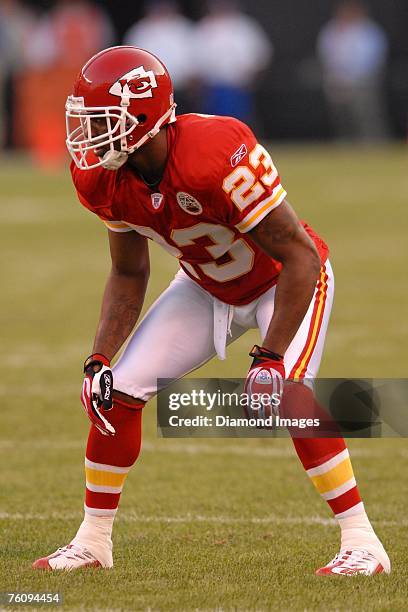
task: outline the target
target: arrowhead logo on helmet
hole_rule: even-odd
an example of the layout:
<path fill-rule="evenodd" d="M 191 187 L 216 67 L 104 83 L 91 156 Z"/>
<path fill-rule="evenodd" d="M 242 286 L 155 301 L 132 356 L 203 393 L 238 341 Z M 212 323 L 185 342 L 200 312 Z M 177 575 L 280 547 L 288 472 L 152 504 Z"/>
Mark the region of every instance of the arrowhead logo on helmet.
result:
<path fill-rule="evenodd" d="M 152 70 L 146 71 L 142 65 L 128 72 L 122 76 L 113 84 L 109 90 L 109 93 L 117 96 L 131 99 L 138 98 L 144 98 L 153 97 L 152 89 L 157 88 L 157 83 L 155 75 Z"/>

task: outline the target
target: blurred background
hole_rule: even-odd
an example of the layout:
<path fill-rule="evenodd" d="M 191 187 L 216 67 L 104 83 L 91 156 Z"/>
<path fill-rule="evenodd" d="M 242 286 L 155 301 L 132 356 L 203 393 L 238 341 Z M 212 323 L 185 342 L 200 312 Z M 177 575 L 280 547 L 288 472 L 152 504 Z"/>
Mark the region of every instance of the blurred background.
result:
<path fill-rule="evenodd" d="M 102 48 L 118 44 L 131 44 L 154 51 L 167 65 L 174 80 L 179 111 L 234 115 L 249 123 L 263 138 L 275 140 L 351 141 L 374 142 L 407 138 L 408 124 L 408 3 L 404 0 L 315 0 L 311 3 L 298 0 L 149 0 L 143 2 L 127 2 L 122 0 L 0 0 L 0 147 L 7 151 L 28 150 L 38 164 L 48 166 L 65 162 L 63 104 L 71 89 L 74 76 L 89 57 Z"/>

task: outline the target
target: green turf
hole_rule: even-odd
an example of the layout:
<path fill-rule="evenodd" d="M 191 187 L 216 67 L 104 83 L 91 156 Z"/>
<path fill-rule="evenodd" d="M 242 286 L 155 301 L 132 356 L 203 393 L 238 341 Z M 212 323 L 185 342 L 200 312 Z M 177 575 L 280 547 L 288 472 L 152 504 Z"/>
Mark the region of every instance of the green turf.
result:
<path fill-rule="evenodd" d="M 61 591 L 65 598 L 64 610 L 406 610 L 407 590 L 406 517 L 408 446 L 405 440 L 351 441 L 354 466 L 368 510 L 393 559 L 393 575 L 332 581 L 314 577 L 313 570 L 337 552 L 338 534 L 327 509 L 303 473 L 288 440 L 165 440 L 156 438 L 154 401 L 144 412 L 144 453 L 128 479 L 115 532 L 115 567 L 111 572 L 85 571 L 74 574 L 36 574 L 29 568 L 32 560 L 68 542 L 80 522 L 83 490 L 82 462 L 87 426 L 79 400 L 82 360 L 90 351 L 104 280 L 109 264 L 105 233 L 101 224 L 77 204 L 67 174 L 44 176 L 19 160 L 3 160 L 0 172 L 1 196 L 2 260 L 0 387 L 3 419 L 0 437 L 1 466 L 1 551 L 0 590 Z M 274 156 L 293 205 L 330 243 L 336 279 L 336 300 L 321 373 L 327 376 L 403 377 L 407 370 L 407 214 L 406 195 L 408 191 L 407 154 L 406 148 L 364 149 L 303 147 L 276 149 Z M 257 335 L 248 333 L 229 348 L 227 362 L 212 361 L 199 371 L 200 376 L 243 376 L 248 364 L 247 350 Z M 161 293 L 177 267 L 173 258 L 153 247 L 153 263 L 147 303 Z"/>

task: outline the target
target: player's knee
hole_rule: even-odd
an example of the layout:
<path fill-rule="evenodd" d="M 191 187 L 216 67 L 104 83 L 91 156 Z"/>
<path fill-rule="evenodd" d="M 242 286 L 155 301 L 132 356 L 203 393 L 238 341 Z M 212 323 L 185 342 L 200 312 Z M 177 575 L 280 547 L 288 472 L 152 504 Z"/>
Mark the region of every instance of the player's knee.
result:
<path fill-rule="evenodd" d="M 280 408 L 280 417 L 291 419 L 302 418 L 313 418 L 315 407 L 315 399 L 312 391 L 308 386 L 299 382 L 288 379 L 285 383 L 284 393 L 281 407 Z"/>
<path fill-rule="evenodd" d="M 113 403 L 113 408 L 109 413 L 109 419 L 115 430 L 115 436 L 109 437 L 104 437 L 103 441 L 104 445 L 110 446 L 116 457 L 120 459 L 119 465 L 133 465 L 139 456 L 141 447 L 142 427 L 142 410 L 144 403 L 122 393 L 119 399 L 114 392 Z"/>

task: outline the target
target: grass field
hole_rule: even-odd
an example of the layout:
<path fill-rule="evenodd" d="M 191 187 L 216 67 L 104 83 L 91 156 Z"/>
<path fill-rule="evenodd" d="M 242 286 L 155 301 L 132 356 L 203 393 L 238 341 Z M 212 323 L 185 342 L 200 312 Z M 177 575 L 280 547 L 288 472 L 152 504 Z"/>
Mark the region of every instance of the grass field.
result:
<path fill-rule="evenodd" d="M 2 253 L 0 390 L 3 417 L 0 437 L 1 469 L 1 550 L 0 591 L 60 591 L 64 597 L 64 610 L 406 610 L 408 593 L 407 502 L 408 443 L 404 440 L 354 440 L 350 442 L 356 472 L 368 511 L 391 556 L 394 572 L 386 577 L 324 580 L 313 575 L 314 569 L 331 558 L 338 549 L 338 533 L 326 507 L 305 476 L 288 440 L 167 440 L 156 438 L 154 401 L 145 409 L 143 454 L 127 483 L 114 535 L 115 567 L 111 572 L 85 571 L 73 574 L 34 573 L 30 568 L 32 560 L 70 541 L 81 519 L 83 490 L 82 461 L 88 425 L 79 402 L 82 359 L 90 352 L 104 280 L 109 264 L 104 227 L 77 204 L 66 173 L 45 177 L 20 160 L 3 160 L 0 168 Z M 337 284 L 335 306 L 321 371 L 324 376 L 405 377 L 408 369 L 407 276 L 408 192 L 407 149 L 402 147 L 372 150 L 317 147 L 279 148 L 273 153 L 293 205 L 330 243 Z M 249 333 L 229 348 L 227 362 L 212 361 L 198 372 L 203 376 L 244 376 L 248 363 L 247 351 L 257 336 Z M 153 247 L 153 271 L 148 294 L 148 304 L 163 290 L 177 267 L 174 259 Z"/>

